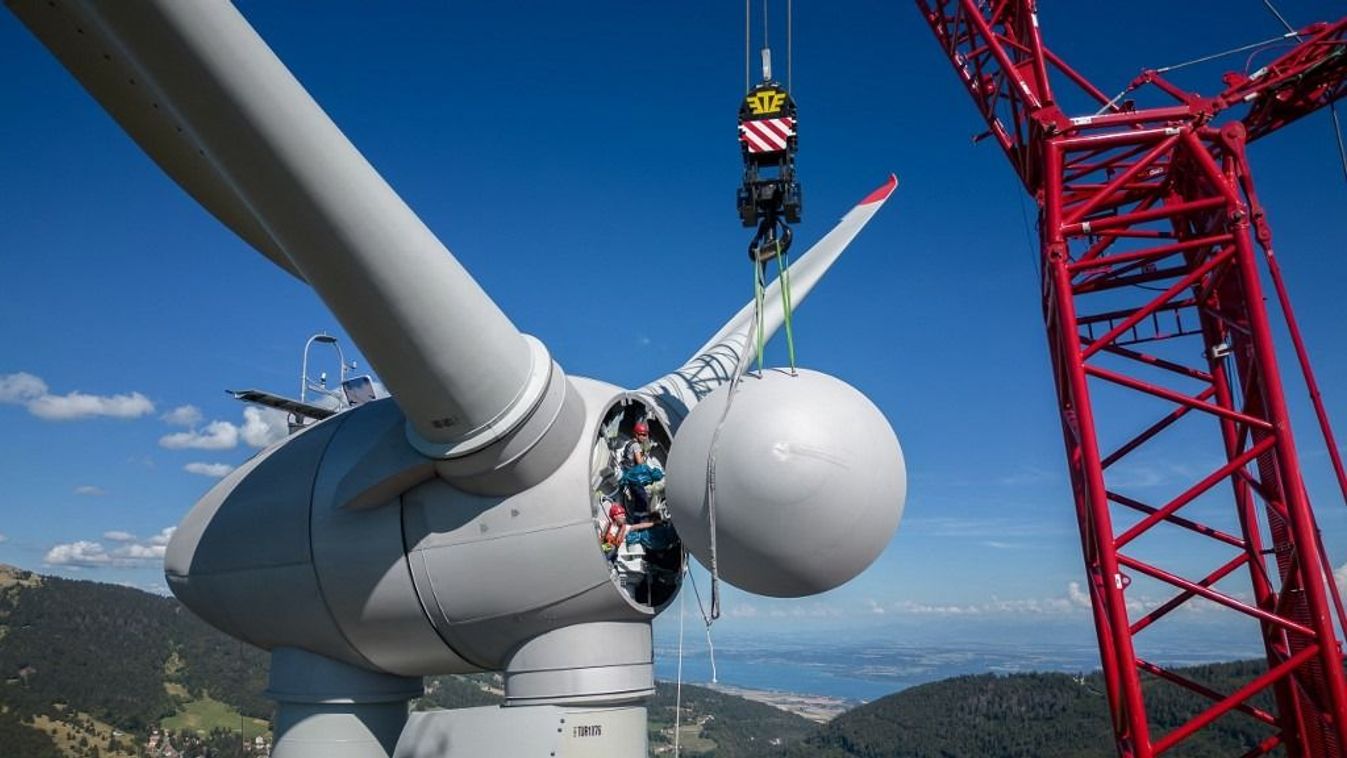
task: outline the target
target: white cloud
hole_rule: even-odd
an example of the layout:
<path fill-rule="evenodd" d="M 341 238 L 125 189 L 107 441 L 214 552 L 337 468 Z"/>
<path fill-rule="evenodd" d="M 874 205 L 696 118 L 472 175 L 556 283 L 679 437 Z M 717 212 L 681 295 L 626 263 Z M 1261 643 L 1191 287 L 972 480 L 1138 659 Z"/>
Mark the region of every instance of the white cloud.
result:
<path fill-rule="evenodd" d="M 233 471 L 235 467 L 231 465 L 223 463 L 190 462 L 183 467 L 184 471 L 191 473 L 214 478 L 220 478 Z"/>
<path fill-rule="evenodd" d="M 0 375 L 0 402 L 16 404 L 23 404 L 47 394 L 48 387 L 39 377 L 23 372 L 14 374 Z"/>
<path fill-rule="evenodd" d="M 140 417 L 153 412 L 154 406 L 145 396 L 138 392 L 108 396 L 93 395 L 75 391 L 62 396 L 45 395 L 28 402 L 27 406 L 31 414 L 49 420 L 69 420 L 99 416 L 128 419 Z"/>
<path fill-rule="evenodd" d="M 0 543 L 8 542 L 9 538 L 7 535 L 6 535 L 2 533 L 0 533 Z"/>
<path fill-rule="evenodd" d="M 22 372 L 16 374 L 0 375 L 0 402 L 24 405 L 30 413 L 43 419 L 60 421 L 102 416 L 123 419 L 137 418 L 153 412 L 153 403 L 139 392 L 110 395 L 97 395 L 76 391 L 61 395 L 53 395 L 44 381 L 35 375 Z"/>
<path fill-rule="evenodd" d="M 231 449 L 237 446 L 239 437 L 238 427 L 227 421 L 212 421 L 202 431 L 194 430 L 166 435 L 159 440 L 160 446 L 171 449 L 203 449 L 216 450 Z"/>
<path fill-rule="evenodd" d="M 107 491 L 100 487 L 86 484 L 77 486 L 73 489 L 74 494 L 84 496 L 99 497 L 107 495 Z"/>
<path fill-rule="evenodd" d="M 243 411 L 243 421 L 241 425 L 221 420 L 210 421 L 203 429 L 193 428 L 187 431 L 166 435 L 159 440 L 160 446 L 171 449 L 193 449 L 216 450 L 234 449 L 241 441 L 255 448 L 265 447 L 285 438 L 289 432 L 286 412 L 275 409 L 246 406 Z"/>
<path fill-rule="evenodd" d="M 160 417 L 165 423 L 176 426 L 193 427 L 202 421 L 203 417 L 202 413 L 196 406 L 190 405 L 177 406 Z"/>
<path fill-rule="evenodd" d="M 123 549 L 118 550 L 119 554 L 129 559 L 136 560 L 144 560 L 155 559 L 162 560 L 166 551 L 166 547 L 162 545 L 145 545 L 133 543 L 128 545 Z"/>
<path fill-rule="evenodd" d="M 909 601 L 901 601 L 885 606 L 873 600 L 869 601 L 869 613 L 891 611 L 900 614 L 934 616 L 983 616 L 1010 615 L 1029 616 L 1074 614 L 1090 608 L 1090 600 L 1077 581 L 1068 582 L 1064 596 L 1054 597 L 1004 600 L 994 596 L 990 601 L 963 605 L 953 604 L 932 604 Z M 1155 604 L 1139 599 L 1140 604 L 1150 606 Z"/>
<path fill-rule="evenodd" d="M 1080 583 L 1076 581 L 1072 581 L 1068 583 L 1068 600 L 1075 606 L 1085 609 L 1091 608 L 1091 600 L 1089 594 L 1082 590 Z"/>
<path fill-rule="evenodd" d="M 268 446 L 285 438 L 289 434 L 287 414 L 277 409 L 248 406 L 243 411 L 245 421 L 241 430 L 242 439 L 252 447 L 260 448 Z"/>
<path fill-rule="evenodd" d="M 162 562 L 166 552 L 166 547 L 176 527 L 168 527 L 156 535 L 142 542 L 128 532 L 118 530 L 105 533 L 102 538 L 119 544 L 110 550 L 100 542 L 84 540 L 54 545 L 44 556 L 44 563 L 50 566 L 64 566 L 74 568 L 131 567 L 147 566 Z"/>
<path fill-rule="evenodd" d="M 45 555 L 44 562 L 49 565 L 60 565 L 80 567 L 93 567 L 111 565 L 112 558 L 100 543 L 86 540 L 82 540 L 71 543 L 54 545 Z"/>

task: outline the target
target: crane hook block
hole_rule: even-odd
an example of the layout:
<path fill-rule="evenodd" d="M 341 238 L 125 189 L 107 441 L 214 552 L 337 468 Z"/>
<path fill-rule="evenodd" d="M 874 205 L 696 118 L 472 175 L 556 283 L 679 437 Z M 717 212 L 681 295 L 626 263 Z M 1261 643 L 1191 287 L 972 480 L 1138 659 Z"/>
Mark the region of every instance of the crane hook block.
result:
<path fill-rule="evenodd" d="M 740 104 L 738 116 L 738 129 L 744 168 L 743 182 L 738 191 L 737 204 L 742 225 L 748 229 L 765 223 L 770 227 L 776 226 L 780 218 L 794 224 L 801 219 L 802 195 L 795 173 L 795 156 L 797 148 L 796 104 L 786 89 L 779 83 L 769 80 L 757 85 L 746 94 Z"/>

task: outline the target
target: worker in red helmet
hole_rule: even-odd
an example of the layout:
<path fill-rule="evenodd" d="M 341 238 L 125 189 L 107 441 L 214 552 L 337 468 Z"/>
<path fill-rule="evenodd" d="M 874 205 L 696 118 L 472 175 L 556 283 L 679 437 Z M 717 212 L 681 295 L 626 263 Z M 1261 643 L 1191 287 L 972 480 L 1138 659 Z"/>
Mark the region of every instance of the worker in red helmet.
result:
<path fill-rule="evenodd" d="M 609 522 L 602 535 L 601 547 L 606 556 L 611 560 L 615 558 L 618 548 L 624 541 L 628 527 L 626 521 L 626 511 L 620 503 L 612 503 L 608 510 Z"/>
<path fill-rule="evenodd" d="M 645 463 L 646 455 L 650 446 L 648 422 L 642 421 L 637 421 L 633 428 L 633 438 L 623 447 L 622 468 L 627 469 Z"/>
<path fill-rule="evenodd" d="M 618 503 L 612 503 L 608 510 L 609 522 L 603 533 L 601 547 L 606 556 L 611 560 L 615 558 L 620 547 L 626 540 L 630 532 L 648 529 L 655 525 L 651 521 L 628 524 L 626 508 Z"/>

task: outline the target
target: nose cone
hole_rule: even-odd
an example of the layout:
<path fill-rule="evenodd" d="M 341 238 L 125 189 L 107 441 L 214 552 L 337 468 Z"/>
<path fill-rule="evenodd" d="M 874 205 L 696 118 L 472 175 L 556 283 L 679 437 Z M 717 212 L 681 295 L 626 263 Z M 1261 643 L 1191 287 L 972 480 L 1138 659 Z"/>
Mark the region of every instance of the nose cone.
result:
<path fill-rule="evenodd" d="M 802 370 L 795 377 L 779 369 L 742 377 L 727 416 L 728 385 L 717 390 L 696 406 L 680 428 L 669 455 L 667 493 L 675 524 L 685 544 L 704 565 L 710 565 L 710 530 L 707 487 L 708 459 L 717 427 L 725 417 L 714 451 L 715 512 L 718 567 L 721 577 L 739 588 L 766 596 L 797 597 L 820 593 L 850 580 L 872 563 L 893 536 L 902 514 L 906 492 L 905 464 L 897 437 L 879 409 L 857 390 L 828 375 Z"/>

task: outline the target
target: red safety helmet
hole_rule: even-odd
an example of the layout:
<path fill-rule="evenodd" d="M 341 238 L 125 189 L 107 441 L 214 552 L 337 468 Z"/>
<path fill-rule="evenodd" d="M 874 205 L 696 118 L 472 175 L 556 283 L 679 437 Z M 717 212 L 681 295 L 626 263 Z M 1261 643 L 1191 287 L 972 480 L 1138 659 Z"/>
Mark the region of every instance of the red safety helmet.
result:
<path fill-rule="evenodd" d="M 608 513 L 610 519 L 615 519 L 620 515 L 625 517 L 626 513 L 624 506 L 619 503 L 613 503 L 610 507 Z"/>
<path fill-rule="evenodd" d="M 649 430 L 647 423 L 643 421 L 639 421 L 634 425 L 633 432 L 635 435 L 648 434 Z"/>

